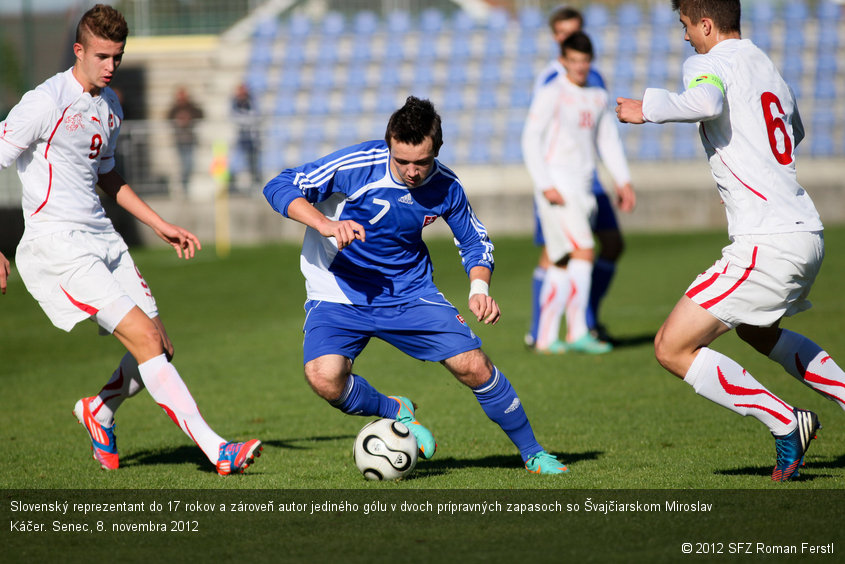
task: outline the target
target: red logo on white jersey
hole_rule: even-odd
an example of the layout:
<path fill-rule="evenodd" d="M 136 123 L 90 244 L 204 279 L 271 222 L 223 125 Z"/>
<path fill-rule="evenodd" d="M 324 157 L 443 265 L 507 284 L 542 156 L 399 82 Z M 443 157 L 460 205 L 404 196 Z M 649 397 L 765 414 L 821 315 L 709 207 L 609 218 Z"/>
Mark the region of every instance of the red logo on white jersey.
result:
<path fill-rule="evenodd" d="M 94 116 L 91 116 L 91 120 L 94 122 L 99 123 L 101 123 L 98 117 Z"/>
<path fill-rule="evenodd" d="M 433 223 L 438 217 L 439 216 L 433 215 L 435 216 L 427 215 L 426 215 L 424 219 L 423 227 L 425 227 Z"/>
<path fill-rule="evenodd" d="M 582 128 L 592 129 L 593 125 L 593 117 L 591 112 L 587 111 L 582 111 L 580 114 L 580 121 L 579 126 Z"/>
<path fill-rule="evenodd" d="M 77 113 L 66 118 L 66 129 L 71 132 L 75 131 L 80 128 L 84 128 L 83 118 L 81 114 Z"/>
<path fill-rule="evenodd" d="M 114 115 L 110 113 L 109 115 L 108 122 L 108 126 L 109 128 L 113 128 L 114 126 Z"/>

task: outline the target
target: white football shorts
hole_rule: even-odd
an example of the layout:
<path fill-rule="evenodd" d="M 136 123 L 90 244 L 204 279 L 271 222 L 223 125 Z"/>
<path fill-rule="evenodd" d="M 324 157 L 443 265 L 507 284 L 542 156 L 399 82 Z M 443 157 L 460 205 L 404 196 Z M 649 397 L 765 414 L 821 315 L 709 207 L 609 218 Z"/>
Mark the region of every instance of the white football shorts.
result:
<path fill-rule="evenodd" d="M 597 208 L 595 196 L 591 192 L 581 193 L 580 191 L 566 192 L 558 188 L 564 199 L 565 205 L 553 205 L 541 194 L 535 194 L 535 201 L 547 252 L 552 263 L 557 263 L 573 251 L 577 249 L 592 249 L 594 245 L 593 233 L 591 225 Z"/>
<path fill-rule="evenodd" d="M 81 320 L 93 318 L 104 331 L 111 332 L 135 304 L 151 318 L 158 315 L 156 303 L 146 282 L 135 265 L 121 236 L 117 232 L 101 233 L 72 231 L 49 234 L 30 240 L 22 240 L 16 251 L 16 266 L 27 289 L 38 302 L 53 324 L 68 332 Z"/>
<path fill-rule="evenodd" d="M 722 258 L 698 277 L 687 289 L 685 295 L 731 328 L 744 324 L 760 327 L 769 327 L 785 316 L 795 315 L 812 307 L 808 295 L 821 266 L 824 255 L 824 241 L 822 232 L 795 232 L 778 234 L 736 236 L 731 244 L 722 250 Z"/>

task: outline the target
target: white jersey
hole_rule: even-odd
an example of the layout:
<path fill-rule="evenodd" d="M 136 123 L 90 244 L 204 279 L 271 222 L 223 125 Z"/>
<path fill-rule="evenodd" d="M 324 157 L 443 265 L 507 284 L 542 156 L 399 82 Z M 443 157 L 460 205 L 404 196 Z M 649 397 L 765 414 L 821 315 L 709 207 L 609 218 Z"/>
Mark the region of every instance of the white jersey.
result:
<path fill-rule="evenodd" d="M 617 129 L 615 115 L 609 110 L 607 90 L 597 87 L 580 87 L 571 82 L 565 75 L 559 75 L 535 92 L 523 132 L 522 147 L 525 163 L 537 191 L 541 192 L 553 186 L 564 193 L 574 190 L 591 192 L 593 178 L 599 156 L 618 185 L 630 182 L 630 175 L 622 144 Z M 567 178 L 565 186 L 552 179 Z M 554 175 L 553 170 L 565 173 Z"/>
<path fill-rule="evenodd" d="M 93 97 L 84 91 L 70 69 L 52 77 L 25 95 L 0 125 L 0 168 L 9 167 L 15 160 L 23 188 L 22 206 L 25 222 L 24 241 L 50 233 L 72 230 L 113 232 L 113 226 L 102 206 L 95 188 L 99 175 L 113 170 L 115 146 L 123 116 L 116 94 L 109 88 L 102 89 L 99 96 Z"/>
<path fill-rule="evenodd" d="M 812 200 L 796 179 L 794 150 L 804 134 L 794 95 L 769 58 L 749 40 L 729 39 L 719 43 L 706 54 L 692 56 L 684 62 L 683 73 L 687 90 L 680 95 L 661 89 L 646 89 L 643 101 L 643 117 L 649 121 L 660 123 L 671 121 L 699 122 L 700 135 L 727 214 L 729 235 L 783 233 L 801 231 L 821 231 L 823 227 Z"/>

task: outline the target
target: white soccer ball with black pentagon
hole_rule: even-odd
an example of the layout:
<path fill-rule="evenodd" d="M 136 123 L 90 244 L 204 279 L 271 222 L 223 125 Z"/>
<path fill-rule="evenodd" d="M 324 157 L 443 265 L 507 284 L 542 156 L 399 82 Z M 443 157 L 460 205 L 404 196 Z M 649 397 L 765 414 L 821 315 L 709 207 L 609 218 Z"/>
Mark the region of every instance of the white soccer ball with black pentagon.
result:
<path fill-rule="evenodd" d="M 395 480 L 405 477 L 411 473 L 417 463 L 418 455 L 418 447 L 416 439 L 407 427 L 403 424 L 391 419 L 379 419 L 369 423 L 363 427 L 357 436 L 353 449 L 353 456 L 357 466 L 367 480 Z"/>

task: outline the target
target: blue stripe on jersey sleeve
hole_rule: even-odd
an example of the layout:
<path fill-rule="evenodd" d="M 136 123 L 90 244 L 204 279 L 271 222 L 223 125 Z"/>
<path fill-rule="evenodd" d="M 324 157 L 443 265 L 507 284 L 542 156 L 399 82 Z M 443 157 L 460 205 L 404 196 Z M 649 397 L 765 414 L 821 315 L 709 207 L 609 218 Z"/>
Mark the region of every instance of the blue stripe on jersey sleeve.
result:
<path fill-rule="evenodd" d="M 543 80 L 542 78 L 542 84 L 545 85 L 549 84 L 551 82 L 559 75 L 558 71 L 555 70 L 547 75 Z"/>
<path fill-rule="evenodd" d="M 606 89 L 605 81 L 604 80 L 600 73 L 598 73 L 594 68 L 590 68 L 587 79 L 586 86 L 591 87 L 598 87 Z"/>
<path fill-rule="evenodd" d="M 285 169 L 265 186 L 263 193 L 273 209 L 287 217 L 287 209 L 291 202 L 301 196 L 311 203 L 317 203 L 325 200 L 335 192 L 346 193 L 368 183 L 375 174 L 384 174 L 390 153 L 384 141 L 370 141 L 342 149 L 319 159 L 293 168 Z"/>

